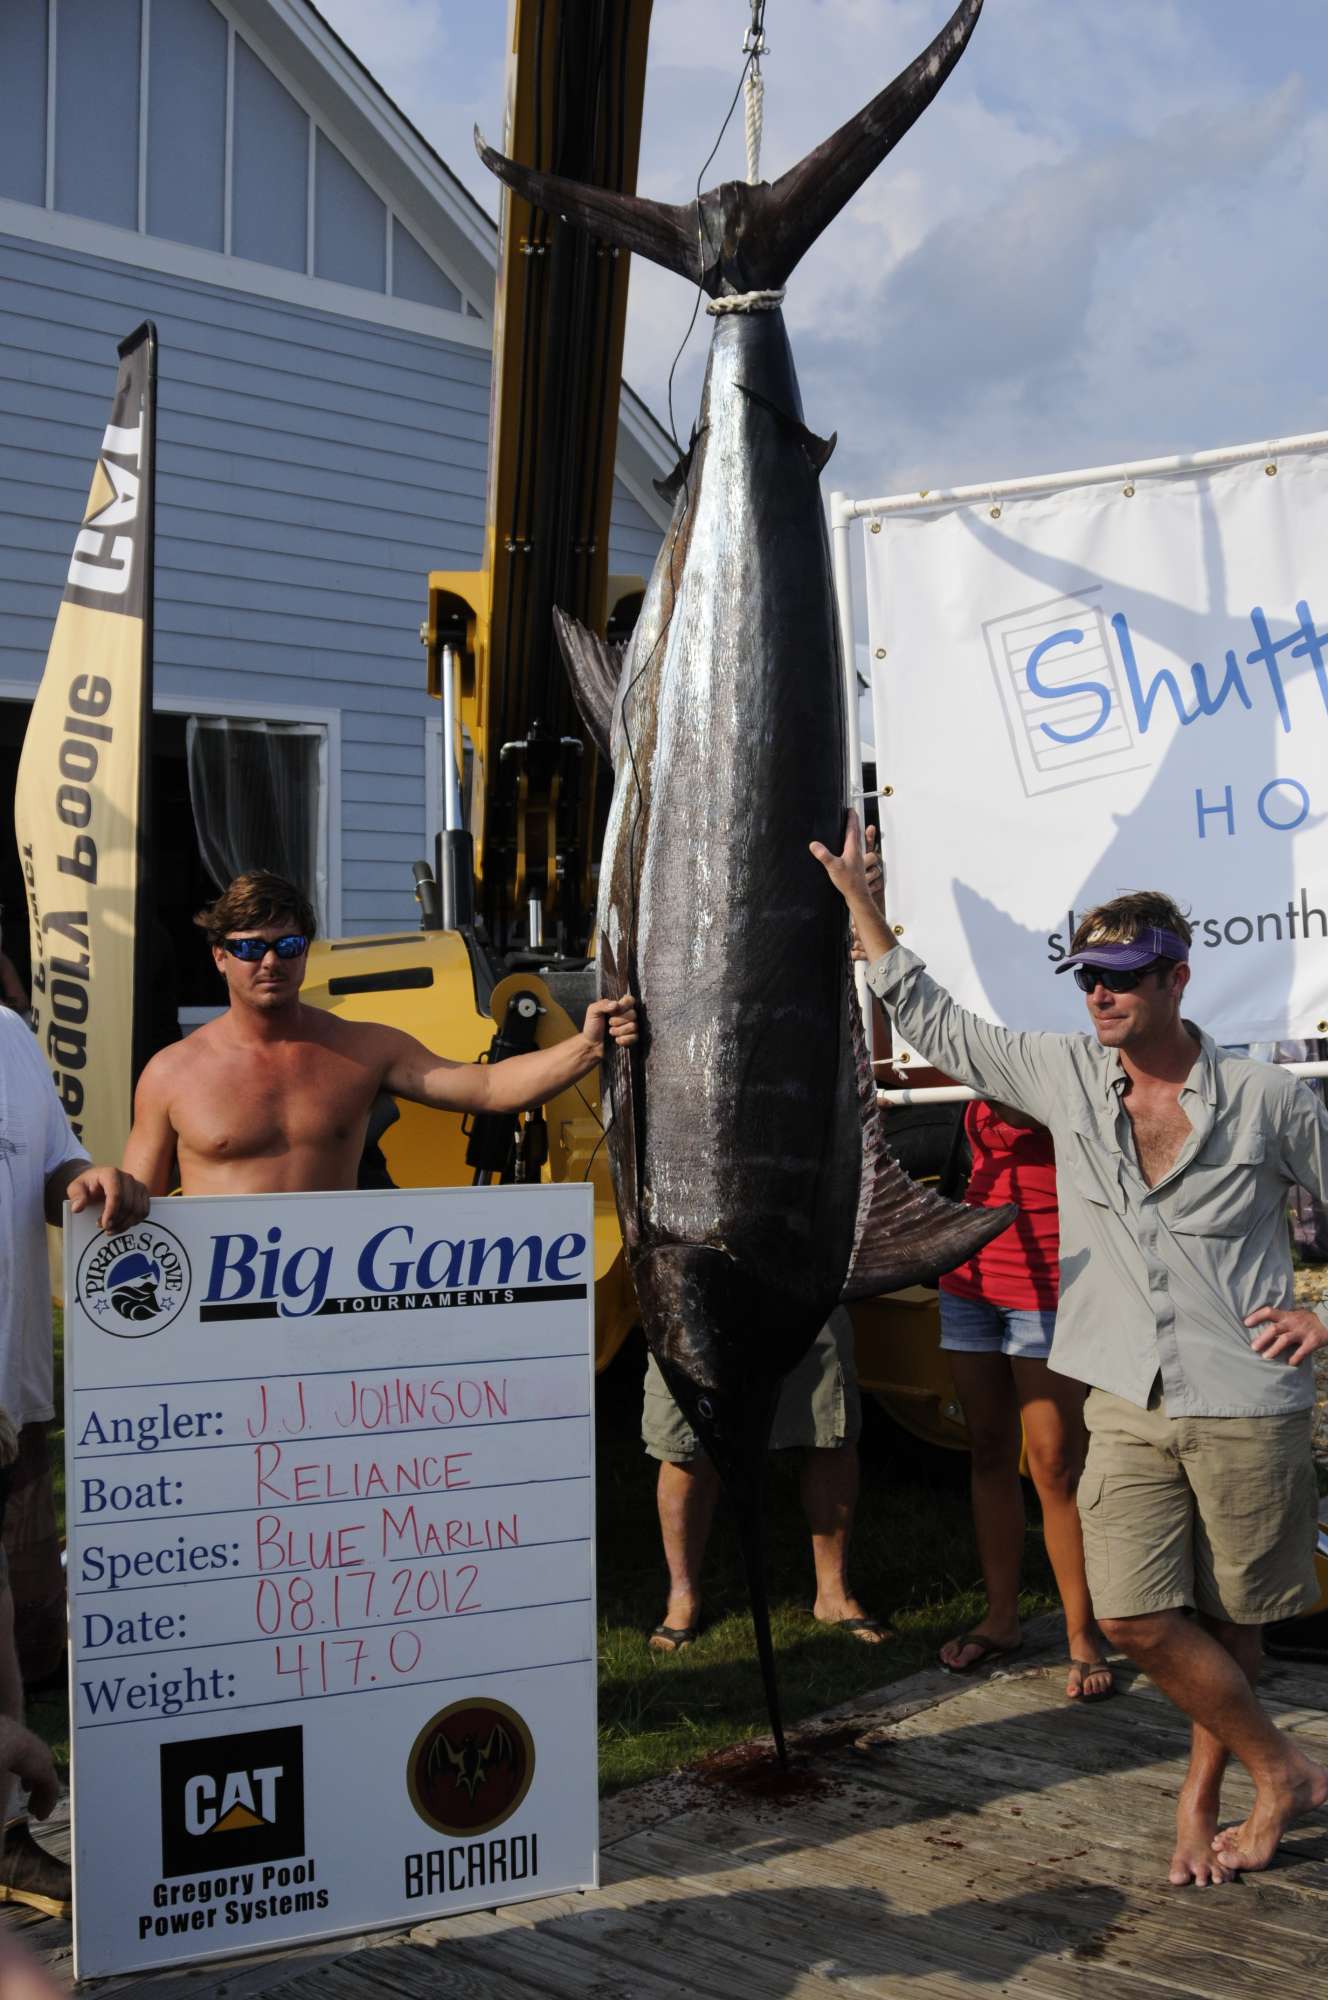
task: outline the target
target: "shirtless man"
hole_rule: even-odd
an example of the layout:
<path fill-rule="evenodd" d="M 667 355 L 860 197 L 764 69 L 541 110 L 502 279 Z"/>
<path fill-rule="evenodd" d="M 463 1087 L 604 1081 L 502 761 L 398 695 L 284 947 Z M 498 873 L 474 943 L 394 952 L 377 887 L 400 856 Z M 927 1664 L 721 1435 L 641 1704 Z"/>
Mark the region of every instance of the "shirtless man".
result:
<path fill-rule="evenodd" d="M 1191 1760 L 1178 1803 L 1171 1883 L 1205 1885 L 1268 1866 L 1289 1823 L 1328 1801 L 1328 1773 L 1270 1720 L 1254 1696 L 1262 1624 L 1312 1610 L 1319 1600 L 1313 1557 L 1317 1498 L 1310 1446 L 1314 1393 L 1309 1357 L 1328 1341 L 1328 1313 L 1296 1309 L 1285 1206 L 1291 1185 L 1328 1195 L 1328 1110 L 1285 1070 L 1229 1055 L 1180 1013 L 1189 975 L 1190 924 L 1172 900 L 1151 890 L 1115 898 L 1084 917 L 1057 972 L 1071 971 L 1086 997 L 1091 1035 L 1016 1034 L 961 1009 L 896 939 L 869 887 L 855 814 L 840 855 L 811 846 L 847 903 L 870 965 L 867 977 L 904 1039 L 942 1071 L 1039 1119 L 1055 1135 L 1061 1231 L 1061 1288 L 1051 1367 L 1090 1385 L 1084 1412 L 1091 1442 L 1078 1493 L 1088 1581 L 1103 1634 L 1140 1666 L 1192 1721 Z M 1255 1807 L 1242 1824 L 1218 1831 L 1220 1785 L 1229 1755 L 1244 1764 L 1256 1787 Z"/>
<path fill-rule="evenodd" d="M 553 1047 L 509 1058 L 497 1064 L 457 1063 L 432 1053 L 410 1035 L 384 1025 L 352 1023 L 301 1002 L 299 996 L 316 919 L 302 893 L 278 876 L 256 871 L 240 876 L 199 918 L 228 991 L 229 1011 L 153 1057 L 140 1076 L 124 1168 L 161 1196 L 178 1183 L 186 1195 L 354 1189 L 371 1106 L 380 1090 L 444 1111 L 508 1113 L 538 1105 L 587 1074 L 603 1057 L 607 1040 L 626 1047 L 637 1038 L 634 998 L 592 1002 L 580 1033 Z"/>

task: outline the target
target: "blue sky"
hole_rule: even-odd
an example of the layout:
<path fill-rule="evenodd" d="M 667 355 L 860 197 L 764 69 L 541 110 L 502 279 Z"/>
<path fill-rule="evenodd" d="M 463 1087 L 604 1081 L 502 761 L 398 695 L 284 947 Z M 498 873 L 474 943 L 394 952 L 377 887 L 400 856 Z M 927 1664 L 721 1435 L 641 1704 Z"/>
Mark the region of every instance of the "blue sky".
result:
<path fill-rule="evenodd" d="M 988 0 L 969 51 L 936 102 L 792 276 L 786 308 L 810 427 L 841 439 L 825 478 L 859 497 L 1103 463 L 1328 429 L 1328 256 L 1328 6 L 1305 0 Z M 320 8 L 491 213 L 493 190 L 471 147 L 472 123 L 501 139 L 505 67 L 506 0 L 319 0 Z M 767 0 L 765 175 L 772 179 L 873 94 L 922 48 L 951 11 L 947 0 Z M 655 0 L 639 189 L 666 200 L 687 199 L 736 85 L 749 0 Z M 656 412 L 694 301 L 682 280 L 639 264 L 633 269 L 626 376 Z M 707 337 L 701 320 L 677 376 L 674 408 L 684 431 L 696 407 Z M 740 115 L 707 181 L 744 174 Z"/>

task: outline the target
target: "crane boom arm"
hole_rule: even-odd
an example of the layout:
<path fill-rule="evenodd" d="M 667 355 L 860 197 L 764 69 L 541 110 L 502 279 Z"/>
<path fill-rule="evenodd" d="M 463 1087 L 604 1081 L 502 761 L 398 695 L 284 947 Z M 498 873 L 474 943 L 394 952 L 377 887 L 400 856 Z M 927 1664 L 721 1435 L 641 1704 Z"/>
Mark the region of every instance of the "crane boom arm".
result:
<path fill-rule="evenodd" d="M 596 826 L 599 757 L 575 710 L 553 634 L 555 605 L 602 633 L 611 609 L 608 558 L 629 260 L 502 189 L 483 569 L 430 573 L 426 629 L 430 693 L 441 694 L 445 645 L 453 647 L 458 768 L 468 753 L 467 816 L 475 838 L 477 906 L 499 955 L 539 925 L 562 950 L 584 952 L 592 920 L 591 868 Z M 525 164 L 626 192 L 635 190 L 651 0 L 512 0 L 505 151 Z"/>

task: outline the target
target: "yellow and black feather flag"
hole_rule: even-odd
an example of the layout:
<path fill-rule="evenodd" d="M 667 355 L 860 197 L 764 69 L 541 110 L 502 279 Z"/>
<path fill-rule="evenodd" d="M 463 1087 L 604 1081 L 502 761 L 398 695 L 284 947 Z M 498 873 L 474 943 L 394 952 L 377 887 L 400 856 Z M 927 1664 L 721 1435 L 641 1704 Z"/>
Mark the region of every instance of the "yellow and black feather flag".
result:
<path fill-rule="evenodd" d="M 41 1046 L 70 1119 L 93 1160 L 117 1162 L 130 1129 L 133 1083 L 142 1053 L 134 1029 L 144 1012 L 141 970 L 146 932 L 143 914 L 147 828 L 147 739 L 151 715 L 156 332 L 146 323 L 119 345 L 120 365 L 113 405 L 97 458 L 43 674 L 26 731 L 15 797 L 15 830 L 27 888 L 32 960 L 32 1000 Z"/>

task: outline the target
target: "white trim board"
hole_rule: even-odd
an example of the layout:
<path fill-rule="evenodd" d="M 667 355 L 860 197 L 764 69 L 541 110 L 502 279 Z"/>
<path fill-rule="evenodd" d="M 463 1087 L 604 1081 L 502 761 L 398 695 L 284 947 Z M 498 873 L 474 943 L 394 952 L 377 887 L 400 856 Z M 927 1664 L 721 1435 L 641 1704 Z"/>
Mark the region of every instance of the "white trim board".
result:
<path fill-rule="evenodd" d="M 672 514 L 671 505 L 659 494 L 653 483 L 656 476 L 665 477 L 675 468 L 672 441 L 642 399 L 623 378 L 621 386 L 616 462 L 617 476 L 661 533 L 667 530 Z"/>
<path fill-rule="evenodd" d="M 343 153 L 391 212 L 397 212 L 478 315 L 491 318 L 497 231 L 488 221 L 394 105 L 304 0 L 293 8 L 266 0 L 211 0 L 314 123 Z"/>
<path fill-rule="evenodd" d="M 392 199 L 408 223 L 414 215 L 426 245 L 437 240 L 440 215 L 478 260 L 474 274 L 480 299 L 485 297 L 482 270 L 487 266 L 490 290 L 496 257 L 497 227 L 382 88 L 311 5 L 302 0 L 213 0 L 219 11 L 247 30 L 288 88 L 295 84 L 313 101 L 330 131 L 343 130 L 364 159 L 370 151 L 383 157 L 367 164 L 394 165 Z M 468 146 L 472 137 L 467 131 L 460 138 Z M 471 288 L 460 275 L 463 292 Z"/>
<path fill-rule="evenodd" d="M 94 257 L 218 288 L 438 339 L 489 353 L 492 341 L 490 326 L 472 315 L 426 306 L 268 265 L 153 237 L 115 226 L 0 198 L 0 233 L 50 248 Z"/>

